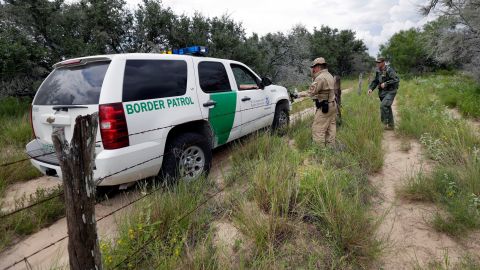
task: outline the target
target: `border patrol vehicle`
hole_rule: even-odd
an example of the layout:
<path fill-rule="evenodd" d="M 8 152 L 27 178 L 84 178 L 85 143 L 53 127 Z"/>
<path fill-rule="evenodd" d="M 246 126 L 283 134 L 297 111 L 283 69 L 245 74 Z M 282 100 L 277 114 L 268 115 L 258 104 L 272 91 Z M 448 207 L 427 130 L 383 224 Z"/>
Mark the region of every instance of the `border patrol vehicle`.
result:
<path fill-rule="evenodd" d="M 32 103 L 31 118 L 34 139 L 25 147 L 33 165 L 44 174 L 62 177 L 59 162 L 54 152 L 51 136 L 55 127 L 64 129 L 67 140 L 71 140 L 76 116 L 99 112 L 99 128 L 96 138 L 94 180 L 128 169 L 105 179 L 99 184 L 104 186 L 119 185 L 160 174 L 164 176 L 194 178 L 210 170 L 212 158 L 212 149 L 266 127 L 277 128 L 288 124 L 290 105 L 288 92 L 284 87 L 273 85 L 269 79 L 261 78 L 247 66 L 237 61 L 196 56 L 208 51 L 206 47 L 196 46 L 174 51 L 174 54 L 125 54 L 92 56 L 67 60 L 54 65 L 54 69 L 40 86 Z"/>

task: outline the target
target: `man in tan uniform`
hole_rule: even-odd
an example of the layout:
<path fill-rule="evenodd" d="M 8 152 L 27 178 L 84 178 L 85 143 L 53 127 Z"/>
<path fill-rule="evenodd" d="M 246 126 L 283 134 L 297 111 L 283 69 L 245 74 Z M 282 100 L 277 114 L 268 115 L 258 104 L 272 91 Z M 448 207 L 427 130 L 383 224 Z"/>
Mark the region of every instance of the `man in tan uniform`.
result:
<path fill-rule="evenodd" d="M 312 79 L 313 81 L 308 91 L 302 92 L 297 95 L 300 97 L 310 96 L 315 100 L 317 109 L 312 127 L 312 136 L 314 141 L 322 146 L 328 145 L 333 146 L 335 142 L 336 130 L 336 120 L 337 108 L 335 98 L 334 86 L 335 82 L 333 76 L 328 71 L 326 62 L 324 58 L 320 57 L 314 60 L 311 65 L 312 73 Z"/>

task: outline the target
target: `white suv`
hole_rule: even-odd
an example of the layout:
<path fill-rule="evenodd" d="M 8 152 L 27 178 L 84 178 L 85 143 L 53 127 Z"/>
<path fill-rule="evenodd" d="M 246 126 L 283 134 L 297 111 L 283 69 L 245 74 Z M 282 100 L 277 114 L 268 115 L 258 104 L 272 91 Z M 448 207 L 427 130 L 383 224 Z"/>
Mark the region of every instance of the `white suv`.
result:
<path fill-rule="evenodd" d="M 62 176 L 58 160 L 54 152 L 51 136 L 54 128 L 64 128 L 67 139 L 71 139 L 76 116 L 99 112 L 99 128 L 96 140 L 94 178 L 98 179 L 123 170 L 129 169 L 104 179 L 99 185 L 119 185 L 155 175 L 193 177 L 210 170 L 212 156 L 211 149 L 268 126 L 275 128 L 288 124 L 290 105 L 287 90 L 283 87 L 274 85 L 266 78 L 262 79 L 244 64 L 231 60 L 171 54 L 118 54 L 86 57 L 68 60 L 56 64 L 52 72 L 41 85 L 33 101 L 31 112 L 32 126 L 36 138 L 26 145 L 27 152 L 32 158 L 33 165 L 45 174 Z"/>

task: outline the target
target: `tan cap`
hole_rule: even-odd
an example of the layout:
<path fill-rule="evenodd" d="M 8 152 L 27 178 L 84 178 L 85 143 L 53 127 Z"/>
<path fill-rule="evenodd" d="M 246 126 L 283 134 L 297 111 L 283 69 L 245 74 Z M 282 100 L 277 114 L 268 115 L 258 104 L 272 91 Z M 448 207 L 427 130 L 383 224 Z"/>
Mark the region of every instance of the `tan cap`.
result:
<path fill-rule="evenodd" d="M 379 57 L 376 59 L 376 63 L 380 63 L 385 61 L 385 58 L 383 57 Z"/>
<path fill-rule="evenodd" d="M 317 65 L 324 64 L 326 64 L 326 62 L 324 58 L 322 57 L 318 57 L 320 58 L 316 58 L 312 63 L 310 67 L 312 68 Z"/>

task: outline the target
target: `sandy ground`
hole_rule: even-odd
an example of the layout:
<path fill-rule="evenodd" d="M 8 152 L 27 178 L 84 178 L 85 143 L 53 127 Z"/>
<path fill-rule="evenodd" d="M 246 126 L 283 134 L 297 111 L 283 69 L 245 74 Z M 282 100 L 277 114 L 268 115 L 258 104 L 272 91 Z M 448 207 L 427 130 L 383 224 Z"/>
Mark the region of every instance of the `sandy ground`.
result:
<path fill-rule="evenodd" d="M 0 253 L 0 269 L 3 269 L 9 265 L 60 239 L 67 234 L 66 219 L 62 218 L 50 226 L 39 231 L 23 239 L 18 243 Z M 27 260 L 36 269 L 49 269 L 53 266 L 68 266 L 67 238 L 35 255 Z M 210 175 L 219 186 L 223 186 L 223 177 L 229 168 L 229 161 L 231 154 L 233 145 L 229 144 L 214 151 L 213 156 L 213 166 Z M 24 193 L 27 194 L 34 193 L 37 187 L 52 187 L 59 184 L 58 179 L 51 177 L 43 177 L 13 186 L 6 191 L 7 196 L 3 199 L 10 201 Z M 134 190 L 130 190 L 116 195 L 109 200 L 103 201 L 96 205 L 96 215 L 97 219 L 127 204 L 142 195 L 138 191 Z M 122 217 L 133 207 L 129 206 L 110 216 L 102 220 L 97 223 L 97 229 L 100 239 L 106 239 L 114 237 L 117 232 L 117 222 Z M 29 269 L 26 263 L 23 262 L 10 269 Z"/>
<path fill-rule="evenodd" d="M 378 174 L 371 176 L 370 180 L 378 189 L 379 195 L 375 202 L 374 212 L 379 216 L 385 214 L 384 220 L 379 229 L 379 236 L 386 240 L 387 245 L 385 253 L 380 260 L 383 269 L 413 269 L 416 265 L 425 266 L 434 260 L 443 261 L 447 254 L 452 264 L 468 252 L 479 255 L 480 247 L 480 241 L 476 241 L 478 235 L 474 234 L 467 240 L 460 243 L 458 239 L 454 239 L 442 233 L 436 232 L 428 223 L 435 212 L 440 210 L 433 205 L 402 200 L 396 196 L 396 191 L 408 177 L 422 171 L 428 173 L 431 164 L 422 156 L 421 144 L 411 140 L 411 149 L 407 152 L 401 150 L 402 140 L 392 131 L 385 131 L 382 144 L 385 152 L 384 166 Z"/>
<path fill-rule="evenodd" d="M 0 253 L 0 270 L 9 265 L 62 238 L 67 234 L 66 219 L 62 218 L 50 226 L 21 240 L 16 244 Z M 21 196 L 35 193 L 37 188 L 53 188 L 59 184 L 58 179 L 53 177 L 41 177 L 36 179 L 10 186 L 5 193 L 7 195 L 2 200 L 4 209 L 11 209 L 14 205 L 15 199 Z M 48 269 L 53 266 L 64 266 L 68 264 L 67 243 L 66 239 L 46 249 L 28 259 L 29 263 L 36 268 L 43 269 Z M 230 158 L 235 144 L 229 144 L 215 150 L 213 154 L 213 166 L 210 173 L 210 177 L 214 180 L 218 187 L 224 187 L 224 177 L 228 172 L 230 168 Z M 140 196 L 139 192 L 132 190 L 121 193 L 108 200 L 97 204 L 96 209 L 96 216 L 99 218 L 120 207 L 127 204 L 132 200 Z M 215 242 L 219 245 L 231 250 L 233 249 L 233 244 L 239 236 L 239 232 L 233 225 L 220 220 L 212 225 L 216 228 Z M 117 229 L 117 221 L 129 211 L 130 206 L 98 222 L 97 226 L 100 239 L 109 238 L 115 236 Z M 291 122 L 301 119 L 315 113 L 315 109 L 310 108 L 291 116 Z M 27 263 L 21 262 L 11 269 L 28 269 Z M 217 197 L 220 201 L 225 194 L 220 193 Z"/>
<path fill-rule="evenodd" d="M 50 226 L 39 231 L 29 236 L 0 254 L 0 270 L 14 262 L 20 260 L 24 257 L 62 238 L 67 234 L 66 219 L 62 218 Z M 68 263 L 68 255 L 66 250 L 67 240 L 63 240 L 55 245 L 43 251 L 28 259 L 28 262 L 36 268 L 44 268 L 48 269 L 53 265 L 60 266 Z M 100 218 L 141 195 L 135 191 L 120 194 L 108 200 L 97 204 L 96 209 L 96 217 Z M 130 208 L 130 206 L 102 220 L 97 223 L 97 228 L 100 238 L 104 238 L 114 236 L 117 231 L 116 221 Z M 22 262 L 11 269 L 28 269 L 26 263 Z"/>
<path fill-rule="evenodd" d="M 59 179 L 55 177 L 44 176 L 35 179 L 24 182 L 15 183 L 11 185 L 6 189 L 4 197 L 0 201 L 2 204 L 0 209 L 4 212 L 12 211 L 15 207 L 15 202 L 24 196 L 27 198 L 32 194 L 34 194 L 40 188 L 47 190 L 53 189 L 59 186 L 61 183 Z"/>
<path fill-rule="evenodd" d="M 66 218 L 62 218 L 50 226 L 39 231 L 23 239 L 14 245 L 0 253 L 0 269 L 3 269 L 11 264 L 60 239 L 67 234 Z M 28 262 L 36 269 L 49 269 L 55 267 L 68 268 L 67 240 L 66 239 L 46 249 L 28 259 Z M 34 194 L 37 188 L 53 188 L 59 184 L 58 178 L 52 177 L 41 177 L 25 182 L 16 184 L 9 187 L 6 192 L 6 196 L 2 200 L 5 209 L 9 209 L 13 208 L 15 199 L 25 195 Z M 210 175 L 219 187 L 224 186 L 224 177 L 230 168 L 230 158 L 234 144 L 229 144 L 214 150 L 213 156 L 213 166 L 211 170 Z M 130 190 L 116 195 L 112 198 L 98 204 L 95 208 L 95 212 L 97 219 L 128 203 L 141 195 L 138 191 Z M 131 209 L 131 205 L 110 216 L 98 222 L 97 227 L 100 239 L 110 238 L 115 236 L 117 232 L 117 221 Z M 29 269 L 26 263 L 23 262 L 10 269 Z"/>

